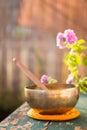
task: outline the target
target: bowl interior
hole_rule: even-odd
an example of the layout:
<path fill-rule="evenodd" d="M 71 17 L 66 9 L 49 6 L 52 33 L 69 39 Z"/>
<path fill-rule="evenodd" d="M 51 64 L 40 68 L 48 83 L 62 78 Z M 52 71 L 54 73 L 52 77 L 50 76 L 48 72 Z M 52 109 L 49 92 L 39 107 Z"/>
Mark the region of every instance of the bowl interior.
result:
<path fill-rule="evenodd" d="M 59 90 L 68 89 L 71 88 L 69 89 L 76 87 L 74 85 L 70 84 L 63 84 L 56 83 L 52 84 L 45 84 L 49 91 L 50 90 Z M 34 90 L 35 91 L 36 90 L 40 90 L 45 91 L 43 90 L 39 87 L 35 85 L 30 85 L 25 87 L 27 90 L 30 89 L 33 91 Z"/>

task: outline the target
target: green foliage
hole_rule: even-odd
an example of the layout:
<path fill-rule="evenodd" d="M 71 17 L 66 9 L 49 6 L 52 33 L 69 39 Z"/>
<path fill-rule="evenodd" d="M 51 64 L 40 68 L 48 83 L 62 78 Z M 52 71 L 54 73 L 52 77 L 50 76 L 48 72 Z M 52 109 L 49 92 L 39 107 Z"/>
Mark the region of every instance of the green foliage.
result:
<path fill-rule="evenodd" d="M 87 50 L 87 47 L 83 44 L 85 44 L 85 40 L 81 39 L 76 42 L 77 43 L 71 44 L 66 44 L 66 46 L 69 50 L 70 48 L 70 52 L 66 54 L 66 56 L 64 62 L 67 66 L 70 72 L 70 75 L 72 75 L 74 79 L 74 84 L 79 86 L 80 87 L 80 91 L 85 94 L 86 92 L 87 94 L 87 77 L 82 77 L 78 75 L 80 75 L 78 70 L 78 66 L 84 65 L 87 66 L 87 55 L 82 51 Z"/>
<path fill-rule="evenodd" d="M 84 78 L 80 79 L 78 84 L 80 87 L 80 91 L 85 94 L 87 93 L 87 77 L 82 77 Z"/>
<path fill-rule="evenodd" d="M 48 83 L 49 84 L 56 83 L 59 82 L 55 79 L 51 78 Z"/>
<path fill-rule="evenodd" d="M 87 57 L 84 57 L 82 60 L 83 63 L 86 67 L 87 65 Z"/>

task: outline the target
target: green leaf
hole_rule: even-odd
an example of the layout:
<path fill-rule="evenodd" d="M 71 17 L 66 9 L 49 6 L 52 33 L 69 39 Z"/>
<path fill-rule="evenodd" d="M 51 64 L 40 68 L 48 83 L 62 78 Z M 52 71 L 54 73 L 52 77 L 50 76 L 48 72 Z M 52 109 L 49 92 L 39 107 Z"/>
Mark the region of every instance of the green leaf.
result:
<path fill-rule="evenodd" d="M 78 44 L 81 45 L 79 44 L 84 44 L 85 42 L 85 40 L 83 39 L 81 39 L 77 41 Z"/>
<path fill-rule="evenodd" d="M 80 92 L 84 94 L 86 94 L 85 90 L 84 89 L 80 87 Z"/>
<path fill-rule="evenodd" d="M 49 84 L 55 83 L 59 82 L 55 79 L 51 78 L 49 82 L 47 83 Z"/>
<path fill-rule="evenodd" d="M 81 65 L 81 60 L 80 55 L 76 55 L 76 61 L 78 65 Z"/>
<path fill-rule="evenodd" d="M 87 47 L 85 46 L 80 46 L 81 50 L 87 50 Z"/>
<path fill-rule="evenodd" d="M 79 84 L 78 84 L 80 87 L 81 92 L 85 94 L 87 93 L 87 77 L 84 77 L 79 80 Z"/>
<path fill-rule="evenodd" d="M 77 46 L 73 46 L 72 50 L 73 48 L 73 51 L 80 53 L 82 52 L 82 48 L 80 46 L 76 45 Z"/>
<path fill-rule="evenodd" d="M 87 57 L 84 57 L 82 60 L 83 63 L 86 67 L 87 65 Z"/>

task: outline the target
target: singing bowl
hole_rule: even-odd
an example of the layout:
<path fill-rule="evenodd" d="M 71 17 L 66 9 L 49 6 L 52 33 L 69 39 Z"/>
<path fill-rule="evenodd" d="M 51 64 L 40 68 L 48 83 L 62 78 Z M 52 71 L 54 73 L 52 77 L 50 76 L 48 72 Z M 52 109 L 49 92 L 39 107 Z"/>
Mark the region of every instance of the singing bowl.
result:
<path fill-rule="evenodd" d="M 71 110 L 76 105 L 79 98 L 79 87 L 77 86 L 72 85 L 68 84 L 61 84 L 55 83 L 57 84 L 47 84 L 46 87 L 48 88 L 48 92 L 47 90 L 41 90 L 38 86 L 34 85 L 25 87 L 25 95 L 26 99 L 29 104 L 30 107 L 38 111 L 40 112 L 38 113 L 47 114 L 62 114 L 66 112 Z"/>

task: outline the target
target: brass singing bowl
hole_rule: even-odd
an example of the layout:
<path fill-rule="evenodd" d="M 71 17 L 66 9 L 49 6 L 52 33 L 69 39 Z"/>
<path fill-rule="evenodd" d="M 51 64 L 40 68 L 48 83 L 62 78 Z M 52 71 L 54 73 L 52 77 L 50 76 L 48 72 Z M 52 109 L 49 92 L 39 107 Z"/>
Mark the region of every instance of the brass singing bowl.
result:
<path fill-rule="evenodd" d="M 38 113 L 47 114 L 62 114 L 66 112 L 71 110 L 76 105 L 79 98 L 79 87 L 77 86 L 66 84 L 61 84 L 55 83 L 57 84 L 47 84 L 46 87 L 48 88 L 48 92 L 47 90 L 40 90 L 40 88 L 35 85 L 31 86 L 29 86 L 25 87 L 25 95 L 27 102 L 28 102 L 30 107 L 38 111 L 40 112 Z"/>

